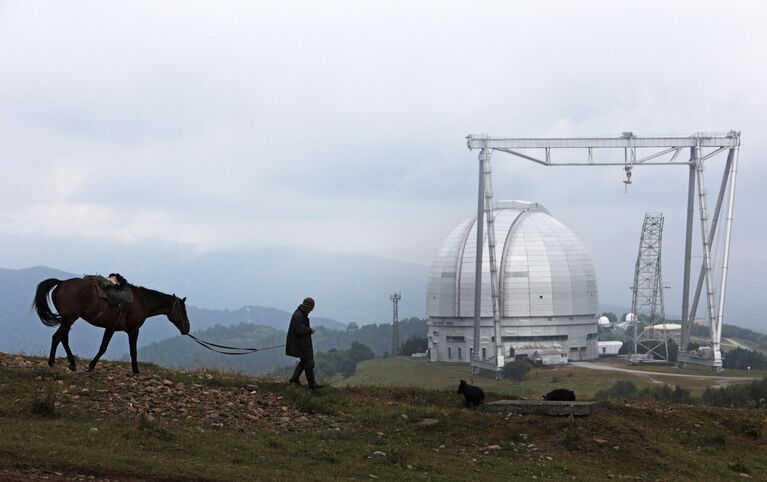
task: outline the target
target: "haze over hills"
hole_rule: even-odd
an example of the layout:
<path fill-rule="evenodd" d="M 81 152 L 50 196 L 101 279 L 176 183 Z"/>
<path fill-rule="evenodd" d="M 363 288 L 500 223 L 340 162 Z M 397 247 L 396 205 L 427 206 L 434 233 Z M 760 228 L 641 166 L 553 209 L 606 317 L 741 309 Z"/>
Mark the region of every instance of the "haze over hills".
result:
<path fill-rule="evenodd" d="M 34 354 L 47 354 L 54 329 L 44 326 L 31 308 L 32 300 L 37 284 L 44 279 L 51 278 L 66 279 L 79 276 L 74 274 L 43 267 L 36 267 L 18 270 L 0 269 L 0 351 Z M 283 331 L 293 313 L 273 308 L 251 305 L 232 310 L 215 310 L 198 308 L 188 303 L 188 314 L 194 331 L 204 330 L 216 325 L 231 325 L 249 321 L 256 324 L 269 326 Z M 79 319 L 71 330 L 70 344 L 75 354 L 86 358 L 96 353 L 104 331 Z M 143 346 L 178 335 L 178 330 L 162 316 L 149 318 L 142 328 L 138 343 Z M 127 337 L 123 334 L 119 334 L 113 339 L 106 357 L 122 357 L 127 351 Z M 346 324 L 325 317 L 312 317 L 313 324 L 334 329 L 345 329 Z"/>
<path fill-rule="evenodd" d="M 427 266 L 365 255 L 331 253 L 286 247 L 282 248 L 247 249 L 199 253 L 191 246 L 157 241 L 129 242 L 104 242 L 86 238 L 36 239 L 28 242 L 17 236 L 1 235 L 0 240 L 0 266 L 19 269 L 31 266 L 49 266 L 76 274 L 120 272 L 132 283 L 187 297 L 191 305 L 213 309 L 230 309 L 250 305 L 268 306 L 291 312 L 304 297 L 313 296 L 317 302 L 314 315 L 347 322 L 364 324 L 389 321 L 392 315 L 389 295 L 398 289 L 403 293 L 399 306 L 400 317 L 425 317 Z"/>
<path fill-rule="evenodd" d="M 282 330 L 291 313 L 304 296 L 313 296 L 318 302 L 313 318 L 315 324 L 338 329 L 353 321 L 362 324 L 387 322 L 391 320 L 390 294 L 398 288 L 402 293 L 399 309 L 400 319 L 411 317 L 425 318 L 426 280 L 429 267 L 371 256 L 327 253 L 289 248 L 257 249 L 208 253 L 197 253 L 189 245 L 151 242 L 129 243 L 98 243 L 92 240 L 79 245 L 72 240 L 63 239 L 59 244 L 38 240 L 17 250 L 4 250 L 0 259 L 15 265 L 21 264 L 22 269 L 0 269 L 0 351 L 43 353 L 49 349 L 52 330 L 42 325 L 30 308 L 36 284 L 47 277 L 66 279 L 88 273 L 121 272 L 133 283 L 186 297 L 194 330 L 203 330 L 216 324 L 229 325 L 248 321 Z M 87 356 L 96 351 L 102 335 L 102 330 L 78 321 L 73 329 L 71 343 L 77 354 Z M 139 342 L 142 346 L 177 335 L 175 328 L 163 318 L 155 318 L 145 323 Z M 743 322 L 733 316 L 744 307 L 733 300 L 728 302 L 728 323 L 764 332 L 763 324 Z M 107 356 L 120 357 L 128 350 L 124 335 L 117 335 Z M 602 302 L 601 311 L 612 311 L 619 317 L 628 310 L 620 305 Z M 51 262 L 58 269 L 43 267 L 22 268 L 31 259 Z M 0 249 L 19 239 L 0 235 Z"/>

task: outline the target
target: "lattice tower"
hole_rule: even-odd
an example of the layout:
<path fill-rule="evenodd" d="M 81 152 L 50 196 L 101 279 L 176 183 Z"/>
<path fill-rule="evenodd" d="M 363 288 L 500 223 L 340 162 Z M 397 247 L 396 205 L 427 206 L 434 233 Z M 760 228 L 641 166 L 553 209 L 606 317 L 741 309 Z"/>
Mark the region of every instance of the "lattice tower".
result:
<path fill-rule="evenodd" d="M 664 218 L 661 213 L 646 213 L 640 239 L 639 250 L 635 267 L 634 283 L 632 287 L 633 339 L 633 356 L 637 358 L 639 345 L 657 358 L 668 359 L 667 337 L 658 337 L 651 326 L 665 319 L 662 273 L 662 237 Z M 638 334 L 637 329 L 640 314 L 646 315 L 650 326 L 646 332 Z"/>

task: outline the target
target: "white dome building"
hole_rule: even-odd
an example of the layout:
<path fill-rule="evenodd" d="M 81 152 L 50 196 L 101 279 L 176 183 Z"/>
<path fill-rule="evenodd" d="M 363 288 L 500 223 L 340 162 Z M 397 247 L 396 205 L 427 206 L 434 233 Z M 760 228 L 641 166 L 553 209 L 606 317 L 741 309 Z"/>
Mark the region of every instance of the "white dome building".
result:
<path fill-rule="evenodd" d="M 560 361 L 597 359 L 597 332 L 598 294 L 595 272 L 589 254 L 575 235 L 539 204 L 516 201 L 495 203 L 495 231 L 501 343 L 506 357 L 525 355 L 533 359 L 545 352 L 549 364 L 558 357 Z M 429 357 L 431 361 L 470 362 L 473 346 L 476 252 L 476 217 L 461 223 L 446 239 L 433 260 L 428 279 L 427 298 Z M 494 331 L 488 248 L 485 237 L 483 253 L 480 338 L 481 359 L 493 358 Z"/>

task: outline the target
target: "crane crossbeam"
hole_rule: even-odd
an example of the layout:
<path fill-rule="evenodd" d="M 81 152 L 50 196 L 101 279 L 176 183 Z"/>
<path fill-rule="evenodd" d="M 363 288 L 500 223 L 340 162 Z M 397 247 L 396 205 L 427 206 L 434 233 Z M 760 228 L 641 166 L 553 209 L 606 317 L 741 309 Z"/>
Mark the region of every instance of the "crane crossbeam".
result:
<path fill-rule="evenodd" d="M 480 135 L 470 135 L 466 138 L 469 149 L 497 149 L 572 148 L 589 148 L 593 149 L 604 148 L 667 148 L 665 149 L 691 147 L 736 148 L 739 143 L 739 136 L 737 132 L 732 131 L 725 134 L 717 134 L 701 133 L 690 136 L 678 137 L 671 136 L 653 137 L 642 137 L 627 133 L 619 137 L 546 138 L 517 138 L 495 137 Z"/>

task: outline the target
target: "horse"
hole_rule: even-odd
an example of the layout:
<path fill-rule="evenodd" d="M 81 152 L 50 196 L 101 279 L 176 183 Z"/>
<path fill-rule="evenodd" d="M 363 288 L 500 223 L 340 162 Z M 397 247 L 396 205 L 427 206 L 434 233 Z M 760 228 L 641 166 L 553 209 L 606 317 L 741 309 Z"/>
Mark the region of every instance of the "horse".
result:
<path fill-rule="evenodd" d="M 138 286 L 130 285 L 134 302 L 125 304 L 121 307 L 110 306 L 104 299 L 100 298 L 94 281 L 83 278 L 74 278 L 62 281 L 51 277 L 38 284 L 33 304 L 34 309 L 41 320 L 46 326 L 59 327 L 53 335 L 48 365 L 53 367 L 56 353 L 59 342 L 63 345 L 66 352 L 70 370 L 76 371 L 75 360 L 69 346 L 69 332 L 76 319 L 81 318 L 95 326 L 106 329 L 97 355 L 88 364 L 88 372 L 92 371 L 100 358 L 106 351 L 113 334 L 117 331 L 125 331 L 128 335 L 132 370 L 135 375 L 139 373 L 137 361 L 137 341 L 140 329 L 148 317 L 159 315 L 166 315 L 171 323 L 177 327 L 182 335 L 189 334 L 190 326 L 185 305 L 186 299 Z M 48 302 L 49 292 L 57 314 L 52 311 Z"/>

